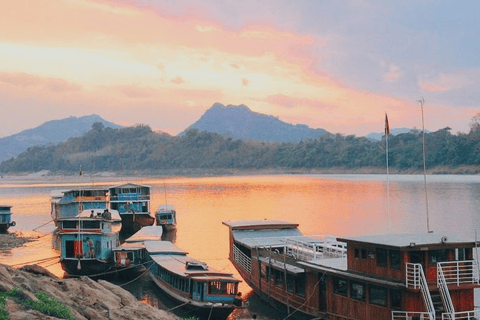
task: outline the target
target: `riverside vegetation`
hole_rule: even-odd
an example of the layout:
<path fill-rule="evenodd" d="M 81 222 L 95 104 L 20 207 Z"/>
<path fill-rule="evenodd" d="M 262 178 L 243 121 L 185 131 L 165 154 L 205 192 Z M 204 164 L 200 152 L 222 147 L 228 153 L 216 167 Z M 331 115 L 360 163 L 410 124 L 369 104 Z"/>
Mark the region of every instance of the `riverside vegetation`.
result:
<path fill-rule="evenodd" d="M 78 172 L 81 167 L 85 172 L 106 171 L 132 171 L 186 169 L 241 169 L 245 170 L 286 169 L 328 169 L 335 168 L 353 170 L 361 168 L 385 169 L 385 141 L 371 141 L 365 138 L 352 135 L 326 134 L 317 139 L 302 141 L 298 143 L 269 143 L 257 141 L 236 140 L 214 133 L 191 130 L 180 136 L 173 136 L 152 131 L 150 127 L 143 125 L 118 129 L 106 128 L 100 123 L 95 123 L 90 131 L 81 136 L 53 146 L 39 146 L 31 147 L 17 157 L 0 163 L 0 173 L 11 173 L 34 172 L 42 170 L 64 173 Z M 460 167 L 469 169 L 464 173 L 478 173 L 480 161 L 480 114 L 472 119 L 469 133 L 452 134 L 449 127 L 426 134 L 427 163 L 429 168 L 446 168 L 447 173 Z M 410 132 L 389 137 L 389 167 L 395 172 L 405 172 L 419 170 L 423 167 L 423 156 L 422 133 L 416 129 Z"/>

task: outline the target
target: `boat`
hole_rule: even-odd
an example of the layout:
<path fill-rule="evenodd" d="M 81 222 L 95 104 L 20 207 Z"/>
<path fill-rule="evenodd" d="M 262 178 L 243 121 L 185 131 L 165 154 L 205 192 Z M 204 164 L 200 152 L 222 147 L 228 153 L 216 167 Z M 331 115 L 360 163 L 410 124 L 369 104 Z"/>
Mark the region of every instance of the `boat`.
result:
<path fill-rule="evenodd" d="M 61 242 L 60 249 L 60 261 L 62 269 L 71 275 L 84 275 L 93 276 L 100 275 L 110 270 L 113 265 L 113 249 L 119 246 L 119 234 L 121 227 L 121 219 L 119 214 L 116 210 L 98 209 L 92 209 L 83 211 L 75 217 L 59 219 L 59 230 L 58 234 Z"/>
<path fill-rule="evenodd" d="M 474 309 L 474 289 L 479 288 L 478 261 L 473 257 L 477 242 L 460 235 L 450 235 L 428 232 L 416 234 L 385 234 L 335 238 L 327 237 L 304 236 L 298 229 L 298 224 L 273 220 L 239 220 L 223 222 L 229 229 L 230 252 L 229 259 L 244 280 L 263 299 L 276 302 L 287 314 L 298 313 L 321 319 L 395 320 L 416 319 L 442 320 L 465 319 L 480 319 L 480 311 Z"/>
<path fill-rule="evenodd" d="M 173 205 L 169 204 L 165 204 L 159 206 L 155 214 L 156 216 L 156 224 L 162 226 L 164 230 L 166 232 L 174 230 L 176 227 L 176 211 Z"/>
<path fill-rule="evenodd" d="M 219 271 L 213 269 L 205 263 L 189 257 L 187 252 L 168 241 L 145 241 L 146 249 L 153 263 L 149 271 L 150 276 L 157 286 L 168 295 L 186 307 L 196 308 L 200 313 L 204 312 L 210 314 L 213 319 L 224 318 L 232 312 L 236 306 L 240 305 L 238 286 L 239 281 L 232 274 Z"/>
<path fill-rule="evenodd" d="M 107 209 L 108 200 L 107 196 L 108 190 L 103 188 L 88 187 L 90 188 L 84 188 L 72 189 L 60 192 L 56 191 L 51 197 L 51 217 L 57 227 L 60 219 L 77 217 L 76 216 L 85 210 L 98 209 L 102 210 Z"/>
<path fill-rule="evenodd" d="M 110 200 L 110 209 L 119 211 L 122 221 L 122 234 L 127 238 L 132 235 L 143 227 L 148 226 L 152 226 L 156 219 L 150 215 L 150 187 L 148 186 L 129 183 L 115 186 L 109 188 Z"/>
<path fill-rule="evenodd" d="M 113 249 L 114 259 L 114 263 L 117 271 L 123 272 L 128 271 L 146 271 L 146 266 L 150 260 L 145 247 L 145 241 L 155 241 L 162 240 L 163 228 L 160 226 L 146 226 L 127 239 L 119 246 Z"/>
<path fill-rule="evenodd" d="M 14 226 L 16 225 L 15 221 L 11 221 L 11 214 L 12 214 L 11 210 L 12 206 L 6 205 L 0 205 L 0 233 L 5 233 L 8 229 L 10 226 Z"/>

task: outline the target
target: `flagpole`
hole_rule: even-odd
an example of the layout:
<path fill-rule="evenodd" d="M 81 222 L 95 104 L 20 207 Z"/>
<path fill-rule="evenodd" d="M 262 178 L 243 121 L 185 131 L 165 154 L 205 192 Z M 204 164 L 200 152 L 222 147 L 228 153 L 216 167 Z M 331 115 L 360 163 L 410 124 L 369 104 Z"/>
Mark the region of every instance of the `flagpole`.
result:
<path fill-rule="evenodd" d="M 389 127 L 387 115 L 385 112 L 385 131 L 386 151 L 386 161 L 387 181 L 387 191 L 386 189 L 387 195 L 387 233 L 390 234 L 390 221 L 389 202 L 389 170 L 388 151 L 388 141 Z"/>
<path fill-rule="evenodd" d="M 425 102 L 423 96 L 422 99 L 417 101 L 420 103 L 422 116 L 422 134 L 423 154 L 423 165 L 424 185 L 425 196 L 426 208 L 427 228 L 427 233 L 431 233 L 429 224 L 429 220 L 428 199 L 427 193 L 426 174 L 426 151 L 425 138 L 424 117 L 423 107 Z"/>

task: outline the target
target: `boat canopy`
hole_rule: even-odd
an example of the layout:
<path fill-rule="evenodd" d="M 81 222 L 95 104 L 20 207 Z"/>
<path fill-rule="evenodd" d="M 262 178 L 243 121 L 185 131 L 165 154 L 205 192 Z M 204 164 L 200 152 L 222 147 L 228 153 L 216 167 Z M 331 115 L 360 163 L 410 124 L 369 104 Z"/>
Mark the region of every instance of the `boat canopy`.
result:
<path fill-rule="evenodd" d="M 82 218 L 80 219 L 93 218 L 102 217 L 103 212 L 109 212 L 111 216 L 110 220 L 117 221 L 121 221 L 121 218 L 117 210 L 96 209 L 90 209 L 88 210 L 84 210 L 75 217 L 73 218 L 68 218 L 71 219 L 77 219 Z M 66 220 L 68 219 L 63 219 Z"/>
<path fill-rule="evenodd" d="M 227 221 L 221 222 L 232 230 L 241 229 L 276 229 L 297 228 L 299 224 L 282 221 L 276 220 L 237 220 L 233 221 Z"/>
<path fill-rule="evenodd" d="M 285 229 L 277 230 L 279 229 L 257 230 L 233 230 L 232 233 L 234 240 L 250 248 L 258 247 L 283 246 L 285 243 L 285 237 L 293 237 L 297 238 L 300 237 L 304 238 L 301 233 L 297 228 L 292 229 Z"/>
<path fill-rule="evenodd" d="M 124 241 L 127 243 L 141 242 L 153 240 L 161 240 L 162 236 L 163 230 L 162 226 L 147 226 L 143 227 L 137 232 L 133 235 Z"/>
<path fill-rule="evenodd" d="M 145 246 L 148 252 L 152 257 L 152 259 L 154 255 L 186 255 L 189 253 L 188 252 L 174 245 L 172 242 L 168 241 L 145 241 Z"/>
<path fill-rule="evenodd" d="M 175 211 L 175 209 L 173 205 L 171 204 L 161 204 L 163 205 L 159 205 L 157 209 L 157 212 L 170 212 Z"/>

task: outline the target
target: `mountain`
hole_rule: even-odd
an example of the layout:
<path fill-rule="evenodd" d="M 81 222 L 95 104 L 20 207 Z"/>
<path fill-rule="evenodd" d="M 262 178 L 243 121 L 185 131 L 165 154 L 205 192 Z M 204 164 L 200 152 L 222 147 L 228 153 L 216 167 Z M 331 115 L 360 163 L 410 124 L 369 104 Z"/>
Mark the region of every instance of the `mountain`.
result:
<path fill-rule="evenodd" d="M 382 132 L 380 133 L 371 133 L 366 136 L 366 138 L 372 141 L 381 141 L 385 134 L 386 133 Z M 391 135 L 395 136 L 399 134 L 408 133 L 412 131 L 412 129 L 408 128 L 394 128 L 396 129 L 391 129 L 390 132 Z"/>
<path fill-rule="evenodd" d="M 46 122 L 39 126 L 31 129 L 25 130 L 17 134 L 2 138 L 0 138 L 0 162 L 16 156 L 30 147 L 43 145 L 54 144 L 65 141 L 72 137 L 78 137 L 90 130 L 95 122 L 101 122 L 105 127 L 118 128 L 122 128 L 119 125 L 109 122 L 94 114 L 80 117 L 71 117 L 59 120 L 54 120 Z"/>
<path fill-rule="evenodd" d="M 183 131 L 180 135 L 184 135 L 186 131 L 193 129 L 217 133 L 234 139 L 255 140 L 270 142 L 299 142 L 303 139 L 315 139 L 329 132 L 322 129 L 312 129 L 305 125 L 293 125 L 284 122 L 275 117 L 251 111 L 246 105 L 235 106 L 231 105 L 225 106 L 219 103 L 216 103 L 204 113 L 200 119 Z"/>

